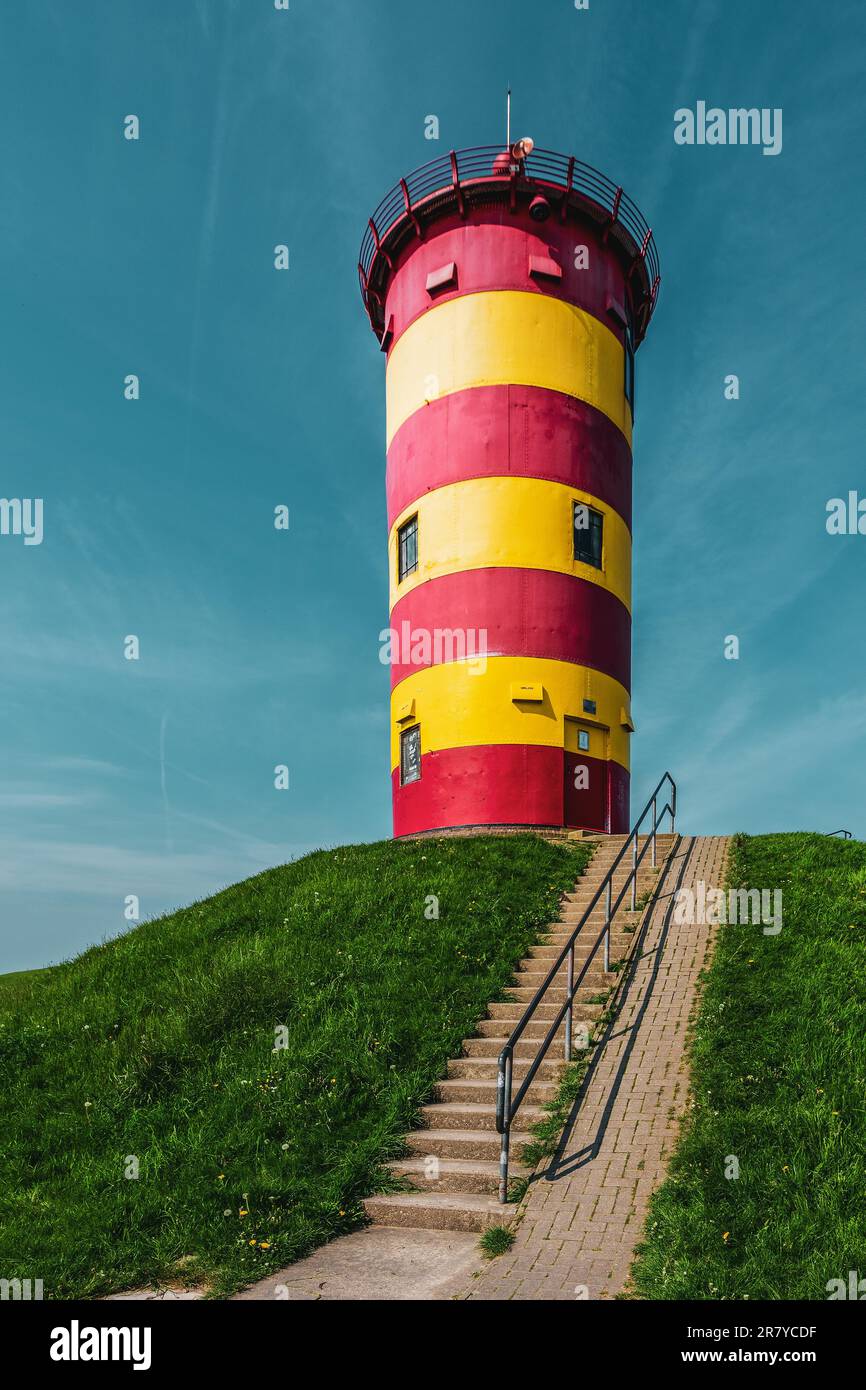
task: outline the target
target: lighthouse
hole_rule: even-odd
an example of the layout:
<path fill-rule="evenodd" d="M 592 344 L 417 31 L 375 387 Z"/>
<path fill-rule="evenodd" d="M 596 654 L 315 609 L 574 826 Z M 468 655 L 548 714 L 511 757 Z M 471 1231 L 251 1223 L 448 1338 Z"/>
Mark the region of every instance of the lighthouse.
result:
<path fill-rule="evenodd" d="M 512 145 L 453 151 L 400 180 L 370 218 L 361 248 L 359 274 L 364 305 L 386 362 L 386 403 L 391 771 L 395 836 L 467 827 L 574 828 L 620 834 L 628 829 L 631 704 L 632 435 L 635 403 L 635 357 L 657 302 L 661 277 L 651 228 L 620 186 L 575 158 L 539 149 L 527 138 Z"/>

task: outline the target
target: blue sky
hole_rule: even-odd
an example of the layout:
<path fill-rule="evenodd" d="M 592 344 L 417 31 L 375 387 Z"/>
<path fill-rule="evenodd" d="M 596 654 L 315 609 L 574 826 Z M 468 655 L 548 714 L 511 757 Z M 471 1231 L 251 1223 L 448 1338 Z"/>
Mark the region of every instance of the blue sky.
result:
<path fill-rule="evenodd" d="M 633 807 L 668 766 L 679 779 L 683 828 L 698 833 L 848 826 L 863 836 L 866 646 L 862 631 L 866 536 L 827 536 L 826 501 L 866 487 L 863 448 L 866 359 L 861 346 L 866 100 L 861 71 L 866 22 L 860 4 L 796 7 L 779 0 L 596 0 L 582 13 L 568 0 L 436 0 L 293 0 L 287 14 L 267 0 L 44 0 L 0 17 L 0 100 L 5 150 L 0 225 L 4 312 L 0 357 L 4 441 L 0 496 L 44 498 L 44 543 L 0 535 L 0 918 L 0 970 L 42 965 L 124 929 L 123 899 L 136 893 L 145 919 L 320 845 L 381 838 L 390 832 L 386 669 L 378 661 L 378 633 L 387 620 L 383 362 L 361 310 L 355 265 L 366 217 L 399 176 L 443 152 L 501 138 L 505 83 L 514 87 L 514 132 L 592 163 L 623 185 L 653 224 L 664 276 L 659 310 L 637 361 Z M 674 111 L 696 104 L 783 108 L 783 152 L 773 159 L 754 147 L 676 146 Z M 290 246 L 291 270 L 273 270 L 274 244 Z M 123 400 L 126 374 L 140 375 L 141 400 Z M 741 400 L 724 400 L 725 374 L 740 376 Z M 290 790 L 273 790 L 275 764 L 289 765 Z M 275 505 L 290 507 L 290 531 L 273 530 Z M 140 661 L 123 660 L 125 635 L 140 637 Z M 723 638 L 740 636 L 740 660 L 723 660 Z M 440 117 L 439 143 L 423 138 L 427 114 Z M 122 138 L 128 113 L 142 122 L 137 143 Z"/>

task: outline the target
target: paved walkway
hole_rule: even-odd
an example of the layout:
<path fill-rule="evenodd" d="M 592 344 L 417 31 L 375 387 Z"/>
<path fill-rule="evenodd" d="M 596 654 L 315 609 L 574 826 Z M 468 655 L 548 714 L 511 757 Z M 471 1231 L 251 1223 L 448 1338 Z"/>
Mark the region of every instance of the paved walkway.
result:
<path fill-rule="evenodd" d="M 696 999 L 698 976 L 705 963 L 714 927 L 673 923 L 671 894 L 677 887 L 722 886 L 727 838 L 684 838 L 664 877 L 660 900 L 645 927 L 626 980 L 617 1014 L 592 1064 L 573 1128 L 568 1128 L 548 1169 L 533 1179 L 512 1250 L 493 1261 L 452 1296 L 465 1299 L 569 1300 L 613 1298 L 626 1287 L 635 1244 L 640 1240 L 650 1194 L 662 1181 L 688 1095 L 688 1078 L 684 1056 L 688 1024 Z"/>

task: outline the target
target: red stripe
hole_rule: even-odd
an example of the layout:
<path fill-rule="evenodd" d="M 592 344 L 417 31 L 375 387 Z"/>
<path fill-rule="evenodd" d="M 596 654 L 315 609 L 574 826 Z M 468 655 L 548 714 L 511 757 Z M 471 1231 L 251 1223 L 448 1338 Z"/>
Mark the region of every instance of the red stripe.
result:
<path fill-rule="evenodd" d="M 560 223 L 555 217 L 542 224 L 534 222 L 525 210 L 514 214 L 501 207 L 473 209 L 471 222 L 462 221 L 457 214 L 439 220 L 427 230 L 424 241 L 411 240 L 388 286 L 384 322 L 388 323 L 393 314 L 393 346 L 412 321 L 434 305 L 462 294 L 494 290 L 514 290 L 537 292 L 568 301 L 596 316 L 623 342 L 623 328 L 608 307 L 610 299 L 624 306 L 627 294 L 622 266 L 612 245 L 602 246 L 597 229 Z M 426 284 L 428 275 L 453 262 L 456 267 L 456 283 L 428 294 Z M 530 274 L 530 257 L 554 261 L 562 268 L 562 278 Z M 576 246 L 588 246 L 589 268 L 576 268 Z"/>
<path fill-rule="evenodd" d="M 489 655 L 526 656 L 583 664 L 608 674 L 630 689 L 631 618 L 625 605 L 608 590 L 577 577 L 553 571 L 502 567 L 463 571 L 427 581 L 404 595 L 394 606 L 389 624 L 396 635 L 391 672 L 392 688 L 415 671 L 464 655 L 458 648 L 447 643 L 440 634 L 451 631 L 462 635 L 466 654 L 485 652 Z"/>
<path fill-rule="evenodd" d="M 629 774 L 618 764 L 605 762 L 543 746 L 489 745 L 429 752 L 423 756 L 421 780 L 400 787 L 398 769 L 392 775 L 395 837 L 429 830 L 480 825 L 571 826 L 606 831 L 606 815 L 610 805 L 610 833 L 627 832 Z M 573 792 L 573 766 L 578 757 L 589 768 L 589 789 Z M 572 788 L 568 793 L 569 820 L 565 821 L 566 787 Z"/>
<path fill-rule="evenodd" d="M 614 508 L 631 527 L 631 451 L 622 433 L 600 410 L 565 394 L 532 386 L 498 385 L 471 388 L 444 396 L 415 411 L 398 430 L 388 451 L 386 481 L 389 529 L 401 512 L 428 491 L 469 478 L 510 475 L 553 480 L 583 490 Z"/>

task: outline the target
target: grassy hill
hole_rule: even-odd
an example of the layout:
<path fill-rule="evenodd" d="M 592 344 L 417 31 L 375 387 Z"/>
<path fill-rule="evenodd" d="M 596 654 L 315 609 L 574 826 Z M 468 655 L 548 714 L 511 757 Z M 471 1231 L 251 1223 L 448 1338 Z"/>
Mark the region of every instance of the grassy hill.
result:
<path fill-rule="evenodd" d="M 827 1299 L 827 1281 L 847 1278 L 850 1269 L 866 1270 L 866 844 L 811 834 L 789 834 L 735 839 L 728 886 L 783 889 L 783 928 L 775 937 L 752 925 L 722 926 L 700 1007 L 693 1049 L 694 1110 L 682 1136 L 667 1179 L 652 1200 L 644 1246 L 634 1271 L 636 1293 L 646 1299 Z"/>
<path fill-rule="evenodd" d="M 43 969 L 36 969 L 13 972 L 0 975 L 0 1009 L 10 1007 L 13 1003 L 17 1003 L 32 997 L 34 990 L 42 987 L 49 977 L 51 966 Z"/>
<path fill-rule="evenodd" d="M 319 853 L 265 873 L 87 952 L 63 965 L 0 984 L 0 1270 L 5 1278 L 42 1278 L 47 1298 L 93 1295 L 165 1279 L 205 1279 L 221 1294 L 266 1274 L 359 1223 L 361 1197 L 373 1188 L 380 1163 L 394 1154 L 447 1060 L 502 988 L 539 927 L 557 915 L 558 899 L 583 868 L 590 851 L 521 836 L 372 844 Z"/>

